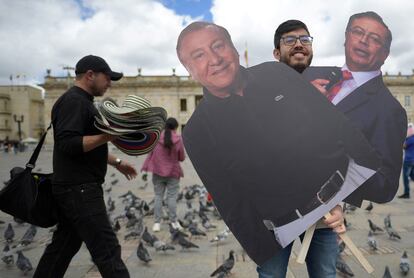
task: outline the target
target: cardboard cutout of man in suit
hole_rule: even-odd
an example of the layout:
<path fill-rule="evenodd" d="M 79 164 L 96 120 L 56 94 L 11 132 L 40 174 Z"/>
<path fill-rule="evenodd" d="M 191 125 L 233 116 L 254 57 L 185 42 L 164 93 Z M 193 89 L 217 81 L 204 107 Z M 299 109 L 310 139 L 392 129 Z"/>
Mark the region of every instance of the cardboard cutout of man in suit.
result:
<path fill-rule="evenodd" d="M 331 209 L 375 172 L 366 168 L 376 169 L 380 166 L 377 154 L 361 133 L 356 130 L 344 116 L 335 109 L 315 88 L 289 67 L 281 63 L 271 62 L 245 69 L 239 65 L 239 56 L 226 29 L 212 23 L 193 22 L 182 31 L 177 41 L 177 53 L 180 60 L 194 79 L 204 86 L 204 96 L 186 125 L 183 134 L 184 144 L 188 154 L 199 176 L 210 193 L 223 219 L 247 253 L 259 266 L 277 253 L 282 246 L 289 243 Z"/>
<path fill-rule="evenodd" d="M 345 201 L 360 207 L 363 199 L 381 203 L 390 202 L 397 192 L 402 162 L 402 147 L 406 136 L 407 124 L 406 113 L 400 104 L 392 95 L 383 82 L 381 71 L 381 67 L 389 54 L 392 38 L 391 32 L 380 16 L 374 12 L 363 12 L 351 16 L 348 22 L 345 33 L 345 53 L 346 63 L 341 69 L 332 67 L 309 67 L 302 75 L 308 80 L 313 80 L 312 82 L 323 94 L 328 96 L 336 107 L 340 111 L 362 132 L 373 147 L 377 150 L 381 157 L 382 165 L 377 174 L 372 177 L 361 187 L 348 197 Z M 350 72 L 352 76 L 347 80 L 338 82 L 340 86 L 336 86 L 329 79 L 334 75 L 341 76 L 344 71 Z M 326 86 L 332 88 L 327 91 Z"/>

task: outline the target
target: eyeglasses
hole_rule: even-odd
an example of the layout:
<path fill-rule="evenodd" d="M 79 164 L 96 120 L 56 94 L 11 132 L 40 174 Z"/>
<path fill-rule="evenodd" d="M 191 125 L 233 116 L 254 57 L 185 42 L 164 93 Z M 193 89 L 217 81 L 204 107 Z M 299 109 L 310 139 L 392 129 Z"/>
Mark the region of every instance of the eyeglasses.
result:
<path fill-rule="evenodd" d="M 313 41 L 313 37 L 305 35 L 301 35 L 303 36 L 289 36 L 281 37 L 280 41 L 281 40 L 285 45 L 291 46 L 295 45 L 298 38 L 302 45 L 311 45 Z"/>
<path fill-rule="evenodd" d="M 357 28 L 348 29 L 347 31 L 355 38 L 361 40 L 366 36 L 367 38 L 368 43 L 371 44 L 378 46 L 382 46 L 384 43 L 381 37 L 377 34 L 369 32 L 368 33 L 363 29 L 359 27 L 355 27 Z"/>

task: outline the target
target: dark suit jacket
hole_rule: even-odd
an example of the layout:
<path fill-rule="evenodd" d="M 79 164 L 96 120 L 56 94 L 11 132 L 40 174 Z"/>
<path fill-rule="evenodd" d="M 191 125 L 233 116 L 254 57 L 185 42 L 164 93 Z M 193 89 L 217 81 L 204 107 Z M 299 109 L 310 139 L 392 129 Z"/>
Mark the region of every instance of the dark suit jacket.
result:
<path fill-rule="evenodd" d="M 375 170 L 379 166 L 377 154 L 365 139 L 336 108 L 309 83 L 296 72 L 284 64 L 271 62 L 241 70 L 246 76 L 246 84 L 243 97 L 233 95 L 224 99 L 218 98 L 205 91 L 204 97 L 187 123 L 183 133 L 184 144 L 197 173 L 210 193 L 225 222 L 251 258 L 260 265 L 274 255 L 281 248 L 276 241 L 272 232 L 266 229 L 263 218 L 278 223 L 278 218 L 310 202 L 322 185 L 338 169 L 345 175 L 350 155 L 360 164 Z"/>
<path fill-rule="evenodd" d="M 345 115 L 365 136 L 372 146 L 377 150 L 381 157 L 381 166 L 378 173 L 371 178 L 362 186 L 347 198 L 345 201 L 354 205 L 361 206 L 362 200 L 364 199 L 380 203 L 390 202 L 394 197 L 398 189 L 402 162 L 402 147 L 406 136 L 407 124 L 407 117 L 405 111 L 397 100 L 392 95 L 383 82 L 382 76 L 378 76 L 359 87 L 336 105 L 337 109 L 345 114 Z M 311 81 L 317 78 L 326 78 L 335 67 L 310 67 L 302 73 L 306 80 Z"/>

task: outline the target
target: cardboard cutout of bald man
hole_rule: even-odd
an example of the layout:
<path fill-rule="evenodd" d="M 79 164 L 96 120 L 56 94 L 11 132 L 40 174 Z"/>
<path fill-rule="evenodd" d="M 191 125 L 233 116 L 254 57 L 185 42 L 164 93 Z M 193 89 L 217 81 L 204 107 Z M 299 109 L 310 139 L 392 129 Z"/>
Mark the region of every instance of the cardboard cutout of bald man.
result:
<path fill-rule="evenodd" d="M 177 44 L 178 57 L 194 79 L 204 86 L 204 96 L 186 125 L 183 134 L 184 143 L 188 154 L 199 176 L 210 193 L 223 219 L 250 257 L 259 265 L 266 261 L 287 245 L 373 175 L 380 164 L 376 151 L 371 147 L 362 134 L 311 85 L 292 69 L 282 63 L 268 62 L 246 69 L 240 66 L 238 54 L 226 29 L 213 23 L 195 22 L 186 27 L 180 34 Z"/>

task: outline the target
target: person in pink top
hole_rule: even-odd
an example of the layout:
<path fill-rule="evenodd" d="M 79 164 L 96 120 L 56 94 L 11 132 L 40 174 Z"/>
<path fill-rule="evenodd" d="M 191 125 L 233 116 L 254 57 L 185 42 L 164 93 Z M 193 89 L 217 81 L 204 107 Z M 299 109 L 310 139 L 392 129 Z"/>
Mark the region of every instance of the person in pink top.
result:
<path fill-rule="evenodd" d="M 185 159 L 184 148 L 182 138 L 176 131 L 178 124 L 177 120 L 174 118 L 168 118 L 166 122 L 165 129 L 161 134 L 159 142 L 152 152 L 148 155 L 140 171 L 151 172 L 153 173 L 152 181 L 154 185 L 155 199 L 154 209 L 155 221 L 153 228 L 154 233 L 160 231 L 161 226 L 160 225 L 162 218 L 162 204 L 165 191 L 167 191 L 167 201 L 169 217 L 171 224 L 174 229 L 182 229 L 177 220 L 176 207 L 177 209 L 177 197 L 179 189 L 179 180 L 183 175 L 183 171 L 179 163 Z"/>

